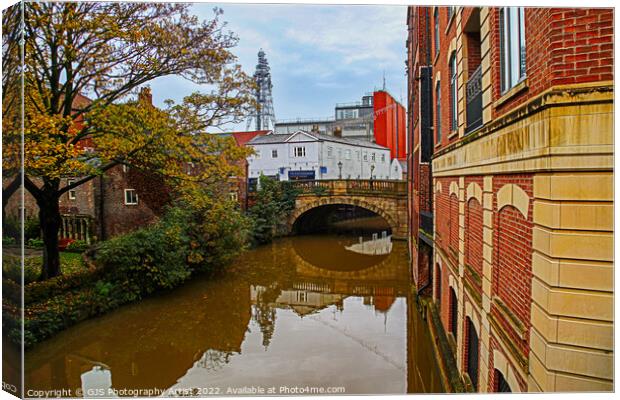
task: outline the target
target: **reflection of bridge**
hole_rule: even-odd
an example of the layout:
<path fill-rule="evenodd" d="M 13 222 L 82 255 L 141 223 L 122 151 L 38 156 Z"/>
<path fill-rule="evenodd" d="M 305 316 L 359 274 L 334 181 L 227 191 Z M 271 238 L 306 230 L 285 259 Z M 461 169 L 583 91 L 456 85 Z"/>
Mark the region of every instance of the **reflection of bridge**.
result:
<path fill-rule="evenodd" d="M 372 180 L 315 180 L 313 181 L 299 181 L 292 183 L 300 192 L 296 200 L 295 209 L 289 219 L 288 224 L 290 231 L 294 230 L 295 222 L 304 214 L 322 206 L 333 205 L 350 205 L 359 207 L 369 210 L 382 217 L 389 224 L 394 239 L 405 239 L 407 232 L 407 192 L 406 181 Z"/>

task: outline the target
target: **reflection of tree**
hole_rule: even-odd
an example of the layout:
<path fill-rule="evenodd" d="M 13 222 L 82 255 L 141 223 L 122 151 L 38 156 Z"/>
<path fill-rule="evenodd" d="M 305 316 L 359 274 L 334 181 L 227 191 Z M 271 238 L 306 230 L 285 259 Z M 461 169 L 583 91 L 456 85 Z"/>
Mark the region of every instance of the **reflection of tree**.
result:
<path fill-rule="evenodd" d="M 202 357 L 196 362 L 195 366 L 201 368 L 209 370 L 216 370 L 220 369 L 229 362 L 230 357 L 233 353 L 229 351 L 221 351 L 214 349 L 210 349 L 203 353 Z"/>
<path fill-rule="evenodd" d="M 269 345 L 275 329 L 276 311 L 272 305 L 281 294 L 281 288 L 275 283 L 267 287 L 257 287 L 256 305 L 252 309 L 252 320 L 260 326 L 263 339 L 262 345 L 267 349 Z"/>

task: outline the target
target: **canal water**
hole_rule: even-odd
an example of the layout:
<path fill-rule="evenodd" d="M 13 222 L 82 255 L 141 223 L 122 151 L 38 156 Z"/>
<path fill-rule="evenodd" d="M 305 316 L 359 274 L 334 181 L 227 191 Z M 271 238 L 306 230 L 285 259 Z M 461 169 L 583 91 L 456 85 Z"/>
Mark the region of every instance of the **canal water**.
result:
<path fill-rule="evenodd" d="M 26 353 L 26 387 L 34 395 L 35 391 L 70 389 L 69 395 L 78 397 L 81 393 L 131 395 L 164 394 L 168 395 L 293 394 L 318 393 L 322 390 L 348 394 L 382 394 L 442 392 L 428 331 L 416 308 L 408 277 L 406 242 L 394 241 L 386 233 L 376 232 L 374 236 L 330 235 L 291 237 L 248 251 L 220 277 L 196 279 L 177 289 L 119 309 L 107 315 L 83 322 L 38 345 Z"/>

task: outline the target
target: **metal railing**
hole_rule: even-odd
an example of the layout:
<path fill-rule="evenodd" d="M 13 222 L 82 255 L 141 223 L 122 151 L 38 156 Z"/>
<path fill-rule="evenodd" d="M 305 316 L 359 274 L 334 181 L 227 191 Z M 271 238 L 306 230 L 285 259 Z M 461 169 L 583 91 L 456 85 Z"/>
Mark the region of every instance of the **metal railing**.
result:
<path fill-rule="evenodd" d="M 466 123 L 467 121 L 466 132 L 468 133 L 482 126 L 482 81 L 481 83 L 482 73 L 481 66 L 480 64 L 472 74 L 466 85 Z"/>
<path fill-rule="evenodd" d="M 59 233 L 59 238 L 68 238 L 85 241 L 89 245 L 93 239 L 92 230 L 93 226 L 92 217 L 88 215 L 65 214 L 60 217 L 62 218 Z"/>
<path fill-rule="evenodd" d="M 292 181 L 291 185 L 300 191 L 300 194 L 323 195 L 372 194 L 382 195 L 403 196 L 407 195 L 407 181 L 383 180 L 372 180 L 319 180 L 297 181 Z"/>

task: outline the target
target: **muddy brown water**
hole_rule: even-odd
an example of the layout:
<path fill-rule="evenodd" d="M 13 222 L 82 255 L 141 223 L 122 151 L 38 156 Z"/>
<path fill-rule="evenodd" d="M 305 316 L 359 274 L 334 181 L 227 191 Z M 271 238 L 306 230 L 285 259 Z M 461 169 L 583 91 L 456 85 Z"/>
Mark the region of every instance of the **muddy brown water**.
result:
<path fill-rule="evenodd" d="M 25 385 L 27 397 L 52 396 L 64 388 L 63 396 L 102 395 L 108 397 L 131 395 L 148 395 L 305 394 L 335 392 L 349 394 L 381 394 L 443 392 L 426 326 L 416 309 L 410 286 L 405 242 L 392 241 L 378 233 L 376 240 L 344 235 L 301 236 L 282 239 L 247 252 L 219 278 L 198 278 L 177 289 L 121 308 L 106 315 L 83 322 L 34 347 L 26 353 Z"/>

